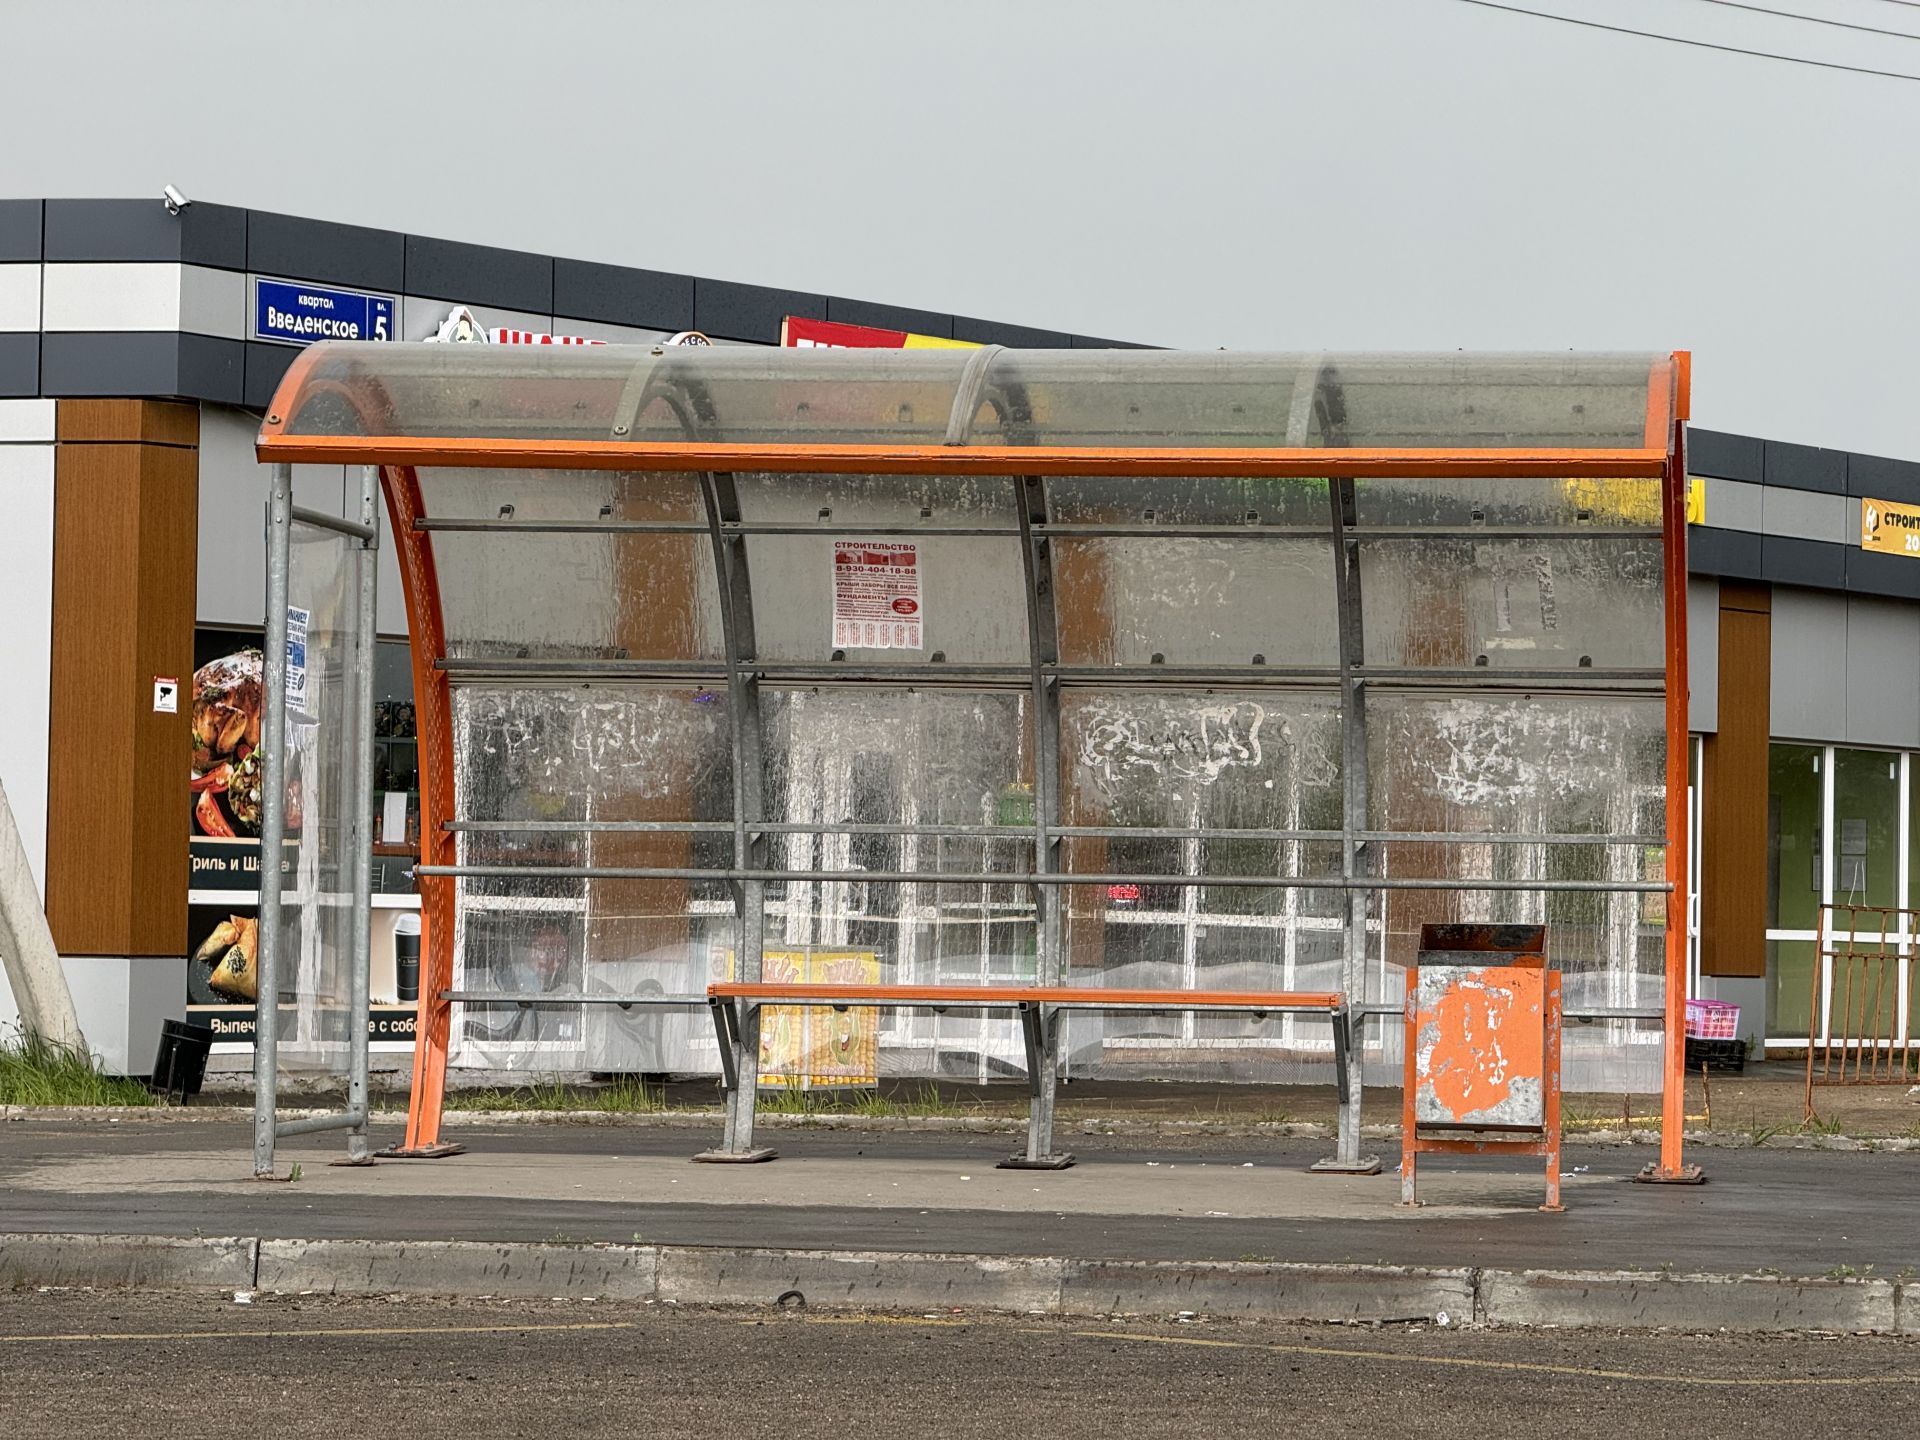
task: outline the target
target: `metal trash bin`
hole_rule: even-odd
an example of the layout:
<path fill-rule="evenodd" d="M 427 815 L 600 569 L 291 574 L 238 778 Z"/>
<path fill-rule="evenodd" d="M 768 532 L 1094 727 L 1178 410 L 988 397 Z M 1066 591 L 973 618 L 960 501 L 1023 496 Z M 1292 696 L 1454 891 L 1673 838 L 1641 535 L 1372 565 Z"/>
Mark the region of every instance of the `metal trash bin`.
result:
<path fill-rule="evenodd" d="M 173 1098 L 176 1092 L 181 1103 L 201 1091 L 213 1036 L 211 1028 L 182 1021 L 162 1020 L 160 1038 L 149 1086 L 153 1092 Z"/>

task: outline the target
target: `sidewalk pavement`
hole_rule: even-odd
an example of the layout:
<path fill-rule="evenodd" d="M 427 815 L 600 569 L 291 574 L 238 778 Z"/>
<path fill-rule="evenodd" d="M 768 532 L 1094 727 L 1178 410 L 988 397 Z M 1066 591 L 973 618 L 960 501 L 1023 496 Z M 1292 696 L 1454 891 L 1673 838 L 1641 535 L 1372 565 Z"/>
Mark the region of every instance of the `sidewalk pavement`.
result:
<path fill-rule="evenodd" d="M 712 1166 L 687 1163 L 711 1138 L 700 1129 L 646 1123 L 467 1125 L 454 1132 L 470 1152 L 450 1159 L 335 1168 L 344 1146 L 337 1133 L 282 1141 L 279 1170 L 299 1164 L 298 1180 L 266 1184 L 251 1179 L 250 1132 L 241 1122 L 161 1116 L 122 1120 L 33 1118 L 0 1125 L 0 1232 L 71 1232 L 403 1240 L 598 1242 L 1191 1261 L 1583 1269 L 1904 1278 L 1920 1266 L 1920 1152 L 1696 1148 L 1711 1183 L 1670 1188 L 1631 1183 L 1653 1152 L 1649 1145 L 1571 1145 L 1563 1156 L 1566 1214 L 1542 1214 L 1539 1161 L 1432 1156 L 1421 1165 L 1422 1209 L 1399 1209 L 1395 1142 L 1379 1142 L 1384 1172 L 1371 1178 L 1309 1174 L 1325 1141 L 1243 1134 L 1073 1135 L 1079 1164 L 1061 1173 L 994 1169 L 1019 1141 L 1009 1134 L 785 1128 L 767 1132 L 782 1158 L 765 1165 Z M 393 1126 L 375 1126 L 376 1145 L 399 1138 Z"/>

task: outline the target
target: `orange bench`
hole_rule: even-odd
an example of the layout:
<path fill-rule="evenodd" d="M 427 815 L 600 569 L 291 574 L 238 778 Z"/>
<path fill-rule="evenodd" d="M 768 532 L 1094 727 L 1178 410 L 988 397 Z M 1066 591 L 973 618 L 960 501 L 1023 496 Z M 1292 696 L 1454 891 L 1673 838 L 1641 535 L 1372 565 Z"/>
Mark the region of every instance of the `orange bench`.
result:
<path fill-rule="evenodd" d="M 1332 1019 L 1336 1082 L 1342 1106 L 1349 1100 L 1347 1057 L 1352 1038 L 1350 1013 L 1344 997 L 1336 992 L 1257 992 L 1182 990 L 1134 990 L 1059 986 L 873 985 L 718 982 L 708 986 L 708 1001 L 718 1037 L 723 1087 L 731 1092 L 740 1089 L 736 1057 L 749 1013 L 763 1006 L 820 1006 L 835 1009 L 866 1008 L 979 1009 L 1017 1012 L 1021 1023 L 1036 1121 L 1051 1127 L 1051 1105 L 1041 1106 L 1050 1091 L 1045 1055 L 1058 1014 L 1068 1011 L 1112 1011 L 1245 1013 L 1261 1019 L 1270 1014 L 1322 1014 Z M 1034 1156 L 1009 1162 L 1040 1168 L 1065 1168 L 1072 1156 L 1057 1157 L 1044 1163 Z"/>

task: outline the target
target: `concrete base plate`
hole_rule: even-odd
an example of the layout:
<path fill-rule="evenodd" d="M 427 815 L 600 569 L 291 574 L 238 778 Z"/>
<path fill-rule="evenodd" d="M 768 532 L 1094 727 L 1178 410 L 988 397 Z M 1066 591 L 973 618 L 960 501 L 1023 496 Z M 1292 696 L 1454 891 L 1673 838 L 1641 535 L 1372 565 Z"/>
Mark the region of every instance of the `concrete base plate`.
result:
<path fill-rule="evenodd" d="M 1033 1158 L 1018 1153 L 997 1163 L 996 1168 L 1020 1170 L 1045 1170 L 1056 1171 L 1070 1168 L 1075 1162 L 1075 1156 L 1070 1153 L 1061 1153 Z"/>
<path fill-rule="evenodd" d="M 698 1153 L 689 1158 L 695 1163 L 724 1164 L 746 1164 L 767 1162 L 777 1158 L 778 1151 L 770 1148 L 755 1148 L 741 1152 L 734 1152 L 722 1150 L 710 1150 Z"/>
<path fill-rule="evenodd" d="M 371 1167 L 377 1163 L 374 1156 L 370 1155 L 363 1158 L 341 1157 L 328 1162 L 331 1167 L 362 1168 Z"/>
<path fill-rule="evenodd" d="M 375 1151 L 375 1157 L 383 1159 L 435 1159 L 446 1158 L 466 1153 L 467 1145 L 459 1142 L 439 1142 L 416 1147 L 394 1146 Z"/>
<path fill-rule="evenodd" d="M 1317 1174 L 1356 1175 L 1366 1176 L 1381 1173 L 1381 1162 L 1377 1156 L 1363 1156 L 1353 1162 L 1344 1162 L 1330 1158 L 1314 1162 L 1309 1168 L 1309 1172 Z"/>
<path fill-rule="evenodd" d="M 1665 1171 L 1656 1163 L 1650 1163 L 1634 1177 L 1635 1183 L 1685 1185 L 1697 1185 L 1706 1183 L 1707 1178 L 1699 1166 L 1687 1165 L 1675 1171 Z"/>

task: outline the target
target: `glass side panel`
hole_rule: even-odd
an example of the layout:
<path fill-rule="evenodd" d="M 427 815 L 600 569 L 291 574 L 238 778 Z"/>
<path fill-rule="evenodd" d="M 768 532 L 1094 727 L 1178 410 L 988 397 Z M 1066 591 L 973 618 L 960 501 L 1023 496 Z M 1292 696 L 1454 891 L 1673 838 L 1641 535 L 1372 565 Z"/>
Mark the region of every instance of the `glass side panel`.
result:
<path fill-rule="evenodd" d="M 1495 671 L 1580 668 L 1661 670 L 1665 657 L 1662 556 L 1659 540 L 1463 539 L 1406 539 L 1360 542 L 1365 658 L 1370 665 L 1474 668 Z"/>
<path fill-rule="evenodd" d="M 459 820 L 550 822 L 604 820 L 724 820 L 732 815 L 732 760 L 725 695 L 713 690 L 600 684 L 570 687 L 456 686 L 453 691 L 455 809 Z M 526 831 L 510 838 L 531 844 Z"/>
<path fill-rule="evenodd" d="M 832 534 L 834 524 L 897 527 L 904 532 L 960 528 L 990 528 L 1018 533 L 1015 482 L 1008 477 L 761 473 L 744 473 L 733 477 L 743 522 L 801 524 Z"/>
<path fill-rule="evenodd" d="M 284 1071 L 343 1073 L 348 1063 L 348 1001 L 353 955 L 350 921 L 356 864 L 351 825 L 362 779 L 354 771 L 351 739 L 355 715 L 354 676 L 360 656 L 355 633 L 360 566 L 372 561 L 372 553 L 332 531 L 297 523 L 290 530 L 289 612 L 304 617 L 304 653 L 297 664 L 290 654 L 287 691 L 285 811 L 288 837 L 297 843 L 297 857 L 284 883 L 277 949 L 279 1064 Z M 225 777 L 224 802 L 242 826 L 260 823 L 262 752 L 257 749 L 210 774 Z M 207 980 L 231 1000 L 258 986 L 250 964 L 257 958 L 243 937 L 216 959 Z"/>
<path fill-rule="evenodd" d="M 1137 526 L 1305 526 L 1321 532 L 1330 531 L 1331 521 L 1327 481 L 1313 478 L 1205 477 L 1127 477 L 1071 476 L 1045 479 L 1048 518 L 1053 524 Z"/>
<path fill-rule="evenodd" d="M 1214 831 L 1258 829 L 1339 829 L 1340 808 L 1340 734 L 1335 699 L 1295 693 L 1067 688 L 1061 696 L 1062 823 L 1073 826 L 1196 828 Z"/>
<path fill-rule="evenodd" d="M 1061 662 L 1080 665 L 1147 665 L 1158 655 L 1168 665 L 1245 665 L 1257 662 L 1276 666 L 1333 667 L 1339 656 L 1331 540 L 1303 539 L 1060 539 L 1055 542 L 1056 616 Z"/>
<path fill-rule="evenodd" d="M 910 477 L 772 474 L 736 477 L 740 511 L 748 525 L 792 526 L 802 533 L 752 534 L 747 541 L 758 657 L 772 661 L 827 661 L 836 649 L 867 664 L 924 664 L 936 655 L 955 663 L 1024 665 L 1030 657 L 1023 567 L 1012 481 L 1004 477 Z M 942 534 L 955 529 L 987 529 L 1001 534 Z"/>
<path fill-rule="evenodd" d="M 1660 481 L 1648 479 L 1520 479 L 1450 476 L 1445 479 L 1362 478 L 1355 481 L 1356 521 L 1364 527 L 1509 526 L 1580 528 L 1644 528 L 1658 532 L 1661 524 Z"/>
<path fill-rule="evenodd" d="M 725 654 L 712 547 L 696 477 L 675 474 L 457 469 L 423 469 L 418 474 L 427 515 L 434 519 L 531 526 L 560 523 L 593 527 L 623 523 L 699 527 L 694 534 L 609 529 L 576 531 L 446 530 L 432 532 L 431 545 L 439 581 L 448 658 L 542 658 L 715 660 Z"/>
<path fill-rule="evenodd" d="M 837 828 L 776 832 L 769 843 L 774 869 L 850 872 L 979 874 L 1026 873 L 1033 864 L 1032 740 L 1028 696 L 1023 692 L 821 687 L 765 690 L 762 700 L 764 739 L 763 805 L 773 824 Z M 767 944 L 790 950 L 820 947 L 868 956 L 879 977 L 895 983 L 1009 983 L 1034 979 L 1033 903 L 1027 886 L 988 880 L 945 883 L 844 879 L 773 881 L 767 891 Z M 968 1020 L 959 1032 L 967 1045 L 986 1043 L 977 1021 Z M 951 835 L 926 832 L 955 827 L 985 827 L 985 834 Z M 948 1031 L 912 1030 L 928 1041 Z"/>
<path fill-rule="evenodd" d="M 746 545 L 753 588 L 757 658 L 768 661 L 825 662 L 838 650 L 864 664 L 925 664 L 938 655 L 950 662 L 1026 666 L 1030 660 L 1024 568 L 1017 538 L 925 535 L 850 536 L 749 535 Z"/>
<path fill-rule="evenodd" d="M 721 870 L 733 864 L 733 836 L 726 830 L 660 832 L 589 827 L 691 821 L 720 826 L 732 815 L 732 762 L 724 702 L 712 692 L 661 687 L 596 685 L 566 688 L 457 686 L 453 692 L 456 810 L 460 819 L 525 823 L 529 829 L 460 832 L 455 854 L 462 865 Z M 533 876 L 459 878 L 455 988 L 498 994 L 699 994 L 709 981 L 714 943 L 730 941 L 731 891 L 722 879 Z M 718 1065 L 703 1031 L 679 1014 L 553 1003 L 531 1006 L 475 1003 L 455 1007 L 453 1064 L 498 1069 L 709 1072 Z"/>
<path fill-rule="evenodd" d="M 1664 853 L 1656 844 L 1597 844 L 1597 836 L 1656 837 L 1664 832 L 1664 705 L 1657 699 L 1514 697 L 1465 699 L 1379 695 L 1369 710 L 1370 829 L 1427 835 L 1487 835 L 1487 840 L 1393 841 L 1381 845 L 1383 873 L 1405 879 L 1604 882 L 1656 882 L 1664 878 Z M 1582 891 L 1477 890 L 1391 890 L 1386 896 L 1388 960 L 1411 965 L 1423 924 L 1468 921 L 1530 921 L 1549 925 L 1549 954 L 1567 976 L 1567 1007 L 1658 1005 L 1665 927 L 1665 895 Z M 1595 835 L 1596 844 L 1527 841 L 1527 837 Z"/>

